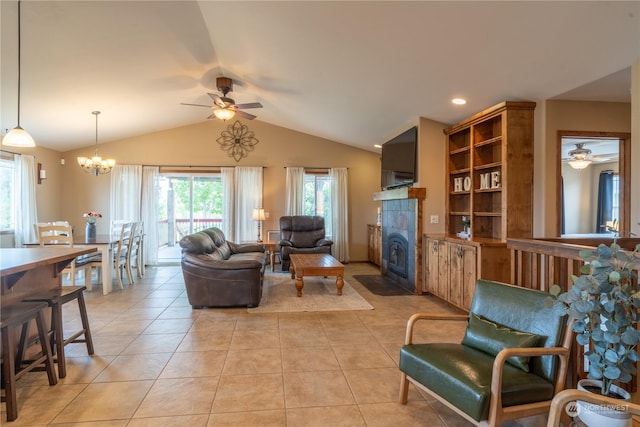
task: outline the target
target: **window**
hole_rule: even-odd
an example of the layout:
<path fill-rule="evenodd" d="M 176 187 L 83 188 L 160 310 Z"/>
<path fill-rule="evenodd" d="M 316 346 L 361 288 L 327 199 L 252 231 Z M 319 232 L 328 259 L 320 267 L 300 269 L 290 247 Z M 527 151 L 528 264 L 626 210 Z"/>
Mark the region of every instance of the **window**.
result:
<path fill-rule="evenodd" d="M 15 228 L 15 216 L 14 218 L 15 206 L 14 192 L 15 184 L 14 178 L 15 172 L 15 164 L 13 154 L 9 154 L 3 152 L 0 157 L 0 206 L 3 206 L 0 210 L 0 232 L 5 231 L 13 231 Z"/>
<path fill-rule="evenodd" d="M 159 240 L 160 247 L 179 248 L 177 244 L 183 236 L 211 227 L 221 227 L 223 220 L 223 196 L 221 175 L 217 173 L 160 173 L 155 184 L 159 190 L 158 210 Z M 161 251 L 158 258 L 179 259 L 180 251 Z"/>
<path fill-rule="evenodd" d="M 614 222 L 614 228 L 616 228 L 616 231 L 619 231 L 619 227 L 618 223 L 620 219 L 620 196 L 619 192 L 620 186 L 620 177 L 618 173 L 614 173 L 612 185 L 613 188 L 612 193 L 611 218 Z"/>
<path fill-rule="evenodd" d="M 330 239 L 332 235 L 331 218 L 331 177 L 325 172 L 309 172 L 305 171 L 304 178 L 304 188 L 303 192 L 304 202 L 304 215 L 316 215 L 324 217 L 325 221 L 325 234 L 327 239 Z"/>

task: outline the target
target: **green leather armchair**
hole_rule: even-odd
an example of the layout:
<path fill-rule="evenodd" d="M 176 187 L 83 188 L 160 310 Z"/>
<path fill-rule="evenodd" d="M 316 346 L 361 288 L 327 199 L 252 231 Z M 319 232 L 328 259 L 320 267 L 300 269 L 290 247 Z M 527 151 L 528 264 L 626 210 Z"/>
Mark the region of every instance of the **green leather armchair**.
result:
<path fill-rule="evenodd" d="M 400 351 L 399 367 L 401 372 L 400 402 L 406 405 L 409 382 L 428 393 L 475 425 L 500 426 L 503 420 L 548 413 L 553 396 L 564 388 L 572 336 L 571 328 L 566 319 L 555 314 L 545 304 L 548 293 L 491 281 L 478 279 L 469 315 L 414 314 L 408 322 L 405 341 Z M 413 343 L 413 333 L 416 323 L 424 320 L 436 321 L 441 320 L 462 320 L 468 323 L 462 343 Z"/>

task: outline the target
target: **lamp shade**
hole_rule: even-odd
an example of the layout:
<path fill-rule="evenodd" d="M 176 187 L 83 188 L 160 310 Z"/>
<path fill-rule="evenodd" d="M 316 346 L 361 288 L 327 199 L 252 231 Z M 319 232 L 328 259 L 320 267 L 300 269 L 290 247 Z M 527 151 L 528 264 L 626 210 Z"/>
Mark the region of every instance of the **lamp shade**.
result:
<path fill-rule="evenodd" d="M 591 161 L 590 160 L 580 159 L 576 159 L 568 162 L 571 167 L 578 170 L 584 169 L 590 165 Z"/>
<path fill-rule="evenodd" d="M 233 118 L 235 114 L 235 111 L 231 109 L 223 108 L 225 109 L 220 108 L 222 109 L 217 109 L 213 110 L 213 114 L 218 118 L 222 120 L 227 120 Z"/>
<path fill-rule="evenodd" d="M 21 147 L 36 147 L 35 143 L 33 139 L 29 133 L 19 126 L 17 126 L 10 131 L 3 137 L 2 144 L 6 146 Z"/>
<path fill-rule="evenodd" d="M 265 221 L 266 220 L 265 211 L 263 208 L 257 208 L 253 209 L 253 220 L 261 221 Z"/>

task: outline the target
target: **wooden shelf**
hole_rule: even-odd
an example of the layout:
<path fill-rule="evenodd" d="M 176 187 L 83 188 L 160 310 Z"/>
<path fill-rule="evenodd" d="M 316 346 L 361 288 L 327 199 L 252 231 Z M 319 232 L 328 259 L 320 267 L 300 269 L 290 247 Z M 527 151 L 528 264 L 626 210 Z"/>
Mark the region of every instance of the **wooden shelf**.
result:
<path fill-rule="evenodd" d="M 481 189 L 476 189 L 475 188 L 474 193 L 491 193 L 500 192 L 502 191 L 502 187 L 498 187 L 500 188 Z"/>
<path fill-rule="evenodd" d="M 485 140 L 474 143 L 475 147 L 481 147 L 481 146 L 493 144 L 502 141 L 502 136 L 498 136 Z"/>
<path fill-rule="evenodd" d="M 502 213 L 500 212 L 474 212 L 473 215 L 479 217 L 498 217 L 502 216 Z"/>
<path fill-rule="evenodd" d="M 490 163 L 478 165 L 474 165 L 474 170 L 480 170 L 496 168 L 501 167 L 502 163 L 503 162 L 492 162 L 494 163 Z"/>
<path fill-rule="evenodd" d="M 454 155 L 463 153 L 467 153 L 470 151 L 470 147 L 467 146 L 467 147 L 460 148 L 450 151 L 450 155 Z"/>
<path fill-rule="evenodd" d="M 452 176 L 455 175 L 465 174 L 470 172 L 470 168 L 465 168 L 461 169 L 452 170 L 448 173 Z"/>

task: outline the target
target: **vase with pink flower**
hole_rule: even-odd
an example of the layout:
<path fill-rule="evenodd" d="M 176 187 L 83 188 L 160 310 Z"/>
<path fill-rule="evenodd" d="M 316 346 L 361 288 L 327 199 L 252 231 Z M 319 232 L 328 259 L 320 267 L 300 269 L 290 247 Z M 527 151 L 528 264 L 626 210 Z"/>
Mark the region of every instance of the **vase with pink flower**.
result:
<path fill-rule="evenodd" d="M 85 212 L 83 215 L 86 221 L 85 234 L 85 239 L 96 239 L 96 223 L 97 219 L 103 217 L 100 213 L 92 211 L 88 212 Z"/>

